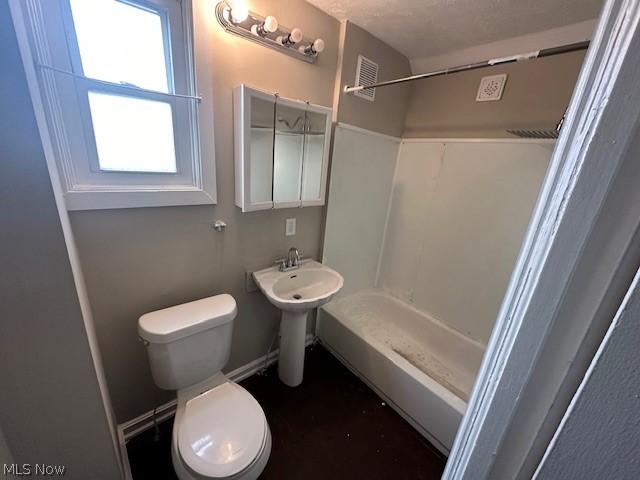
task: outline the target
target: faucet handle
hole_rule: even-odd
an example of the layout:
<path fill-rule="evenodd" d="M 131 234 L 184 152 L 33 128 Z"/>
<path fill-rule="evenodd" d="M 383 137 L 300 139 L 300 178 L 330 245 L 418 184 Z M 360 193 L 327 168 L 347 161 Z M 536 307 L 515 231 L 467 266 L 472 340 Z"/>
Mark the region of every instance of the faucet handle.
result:
<path fill-rule="evenodd" d="M 301 257 L 299 250 L 295 247 L 291 247 L 288 252 L 287 259 L 287 267 L 297 267 L 299 264 Z"/>

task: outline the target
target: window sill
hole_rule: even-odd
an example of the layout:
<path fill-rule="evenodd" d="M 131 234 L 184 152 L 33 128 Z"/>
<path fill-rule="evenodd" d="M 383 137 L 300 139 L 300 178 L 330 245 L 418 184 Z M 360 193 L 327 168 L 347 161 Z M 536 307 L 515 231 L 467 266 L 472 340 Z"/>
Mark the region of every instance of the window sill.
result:
<path fill-rule="evenodd" d="M 129 191 L 108 191 L 104 192 L 92 191 L 75 191 L 64 193 L 67 210 L 89 210 L 152 207 L 198 205 L 209 205 L 216 204 L 217 200 L 214 194 L 198 189 L 186 189 L 181 190 Z"/>

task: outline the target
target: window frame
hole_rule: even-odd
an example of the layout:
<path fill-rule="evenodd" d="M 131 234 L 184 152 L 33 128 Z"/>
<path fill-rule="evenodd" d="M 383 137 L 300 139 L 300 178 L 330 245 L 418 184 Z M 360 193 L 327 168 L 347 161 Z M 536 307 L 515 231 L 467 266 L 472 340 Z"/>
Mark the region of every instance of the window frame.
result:
<path fill-rule="evenodd" d="M 216 204 L 215 151 L 213 132 L 212 72 L 209 48 L 210 27 L 202 17 L 206 2 L 199 0 L 118 0 L 124 3 L 160 14 L 163 22 L 163 37 L 167 59 L 168 93 L 149 90 L 125 84 L 121 85 L 84 77 L 81 65 L 79 48 L 73 28 L 73 21 L 69 0 L 57 0 L 43 3 L 37 0 L 10 0 L 11 9 L 20 13 L 13 16 L 24 62 L 34 66 L 37 82 L 29 82 L 35 109 L 42 109 L 46 118 L 45 132 L 40 124 L 41 137 L 46 134 L 51 141 L 67 208 L 75 210 L 209 204 Z M 177 172 L 131 172 L 100 170 L 87 95 L 89 91 L 160 101 L 172 107 L 174 139 Z"/>

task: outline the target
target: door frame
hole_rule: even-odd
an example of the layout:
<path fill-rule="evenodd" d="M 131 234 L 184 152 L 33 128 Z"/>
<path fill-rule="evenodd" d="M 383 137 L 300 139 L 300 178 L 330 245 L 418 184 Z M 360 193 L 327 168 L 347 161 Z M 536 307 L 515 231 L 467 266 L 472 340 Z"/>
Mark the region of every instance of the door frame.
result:
<path fill-rule="evenodd" d="M 640 32 L 638 25 L 640 14 L 640 0 L 606 0 L 569 106 L 567 117 L 553 153 L 548 171 L 493 331 L 469 402 L 442 478 L 448 480 L 498 478 L 491 475 L 495 459 L 511 445 L 503 443 L 508 433 L 520 421 L 518 409 L 526 388 L 535 376 L 540 374 L 540 355 L 551 342 L 550 333 L 562 322 L 596 322 L 595 317 L 570 319 L 558 315 L 567 302 L 576 300 L 566 295 L 568 286 L 585 260 L 582 254 L 603 216 L 617 214 L 606 201 L 619 185 L 613 181 L 625 163 L 633 160 L 627 152 L 636 134 L 640 118 Z M 557 346 L 563 353 L 558 357 L 584 363 L 583 375 L 593 354 L 586 360 L 580 355 L 582 344 Z M 544 418 L 535 425 L 530 425 L 523 435 L 543 435 Z M 542 392 L 552 401 L 561 388 L 560 383 L 555 390 Z M 540 454 L 528 450 L 517 453 L 524 457 Z M 567 375 L 565 382 L 576 381 Z M 553 405 L 564 410 L 567 405 Z"/>

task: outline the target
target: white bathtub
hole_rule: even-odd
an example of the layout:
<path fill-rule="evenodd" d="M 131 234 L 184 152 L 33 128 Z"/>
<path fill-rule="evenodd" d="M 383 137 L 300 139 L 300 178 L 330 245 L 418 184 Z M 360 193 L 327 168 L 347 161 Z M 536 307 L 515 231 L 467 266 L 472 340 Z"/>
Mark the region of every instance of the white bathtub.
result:
<path fill-rule="evenodd" d="M 483 345 L 470 339 L 381 290 L 367 290 L 336 299 L 325 306 L 319 312 L 317 332 L 323 344 L 390 403 L 408 421 L 445 454 L 449 452 L 468 400 L 484 351 Z"/>

